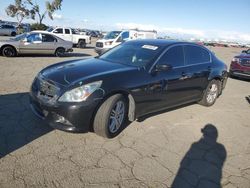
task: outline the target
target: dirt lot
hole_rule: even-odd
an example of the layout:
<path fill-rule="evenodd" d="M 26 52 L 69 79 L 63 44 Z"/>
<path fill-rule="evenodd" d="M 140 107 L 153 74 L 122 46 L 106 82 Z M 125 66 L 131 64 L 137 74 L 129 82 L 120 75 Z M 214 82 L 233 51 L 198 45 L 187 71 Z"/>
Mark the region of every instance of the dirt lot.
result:
<path fill-rule="evenodd" d="M 21 187 L 121 187 L 171 187 L 173 182 L 180 187 L 220 187 L 220 182 L 223 187 L 230 188 L 237 187 L 250 188 L 250 106 L 245 97 L 250 95 L 250 82 L 236 79 L 229 79 L 223 94 L 212 107 L 207 108 L 196 104 L 159 114 L 148 118 L 141 122 L 134 122 L 117 137 L 110 140 L 101 138 L 92 133 L 80 134 L 75 134 L 54 130 L 33 115 L 29 108 L 28 99 L 28 93 L 32 80 L 39 70 L 48 65 L 61 61 L 78 58 L 85 58 L 96 55 L 91 47 L 87 49 L 76 49 L 74 53 L 64 58 L 58 58 L 50 56 L 25 56 L 13 58 L 5 58 L 0 56 L 0 187 Z M 213 48 L 212 50 L 223 60 L 228 64 L 233 56 L 242 50 L 235 48 Z M 210 132 L 214 136 L 202 138 L 201 130 L 208 124 L 213 124 L 213 128 Z M 216 129 L 218 133 L 218 139 L 216 140 Z"/>

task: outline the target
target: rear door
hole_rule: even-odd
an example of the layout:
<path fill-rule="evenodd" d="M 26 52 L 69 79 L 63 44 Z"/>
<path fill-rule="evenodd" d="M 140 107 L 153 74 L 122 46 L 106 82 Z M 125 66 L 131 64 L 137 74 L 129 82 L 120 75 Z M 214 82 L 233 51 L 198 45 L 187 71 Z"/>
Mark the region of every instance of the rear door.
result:
<path fill-rule="evenodd" d="M 211 71 L 211 56 L 210 52 L 206 49 L 202 47 L 197 45 L 188 44 L 184 46 L 185 59 L 185 63 L 188 69 L 188 73 L 189 79 L 188 77 L 190 87 L 189 90 L 190 95 L 191 99 L 198 99 L 201 97 L 204 90 L 207 86 L 208 82 L 208 78 Z"/>
<path fill-rule="evenodd" d="M 41 52 L 41 53 L 48 54 L 54 54 L 55 51 L 57 46 L 57 40 L 54 36 L 47 34 L 42 33 L 41 36 L 42 34 L 42 42 L 41 49 L 42 47 Z"/>

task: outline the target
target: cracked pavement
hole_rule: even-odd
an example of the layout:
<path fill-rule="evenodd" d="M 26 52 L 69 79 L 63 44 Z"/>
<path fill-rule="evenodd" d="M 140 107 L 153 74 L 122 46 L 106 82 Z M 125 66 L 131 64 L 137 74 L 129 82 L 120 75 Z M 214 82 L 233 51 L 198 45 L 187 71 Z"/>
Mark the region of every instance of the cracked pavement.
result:
<path fill-rule="evenodd" d="M 0 56 L 0 184 L 0 188 L 15 187 L 76 187 L 172 187 L 201 187 L 250 188 L 250 106 L 245 97 L 250 96 L 250 82 L 242 80 L 229 79 L 223 94 L 217 101 L 214 106 L 208 108 L 195 104 L 170 111 L 161 112 L 145 119 L 144 121 L 131 123 L 120 135 L 113 139 L 105 139 L 92 133 L 76 134 L 54 130 L 33 115 L 29 108 L 28 97 L 29 88 L 34 77 L 43 67 L 60 61 L 77 58 L 82 56 L 61 58 L 43 56 L 39 57 L 31 56 L 26 57 L 6 58 Z M 241 51 L 241 49 L 231 48 L 213 48 L 217 55 L 228 64 L 233 56 Z M 203 136 L 201 130 L 208 124 L 213 124 L 214 130 L 208 134 L 213 134 L 217 131 L 217 136 Z M 92 49 L 76 49 L 76 53 L 95 55 Z"/>

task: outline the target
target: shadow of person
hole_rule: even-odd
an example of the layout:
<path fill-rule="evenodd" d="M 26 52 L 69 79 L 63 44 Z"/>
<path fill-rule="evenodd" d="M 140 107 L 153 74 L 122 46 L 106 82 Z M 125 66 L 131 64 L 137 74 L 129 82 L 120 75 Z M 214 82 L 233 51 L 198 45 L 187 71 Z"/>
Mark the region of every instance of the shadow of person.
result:
<path fill-rule="evenodd" d="M 226 158 L 226 151 L 225 147 L 221 144 L 217 142 L 218 132 L 215 126 L 211 124 L 207 124 L 201 131 L 203 134 L 202 138 L 199 141 L 192 144 L 191 147 L 182 160 L 179 169 L 175 178 L 172 184 L 172 188 L 214 188 L 221 187 L 222 169 L 224 162 Z"/>

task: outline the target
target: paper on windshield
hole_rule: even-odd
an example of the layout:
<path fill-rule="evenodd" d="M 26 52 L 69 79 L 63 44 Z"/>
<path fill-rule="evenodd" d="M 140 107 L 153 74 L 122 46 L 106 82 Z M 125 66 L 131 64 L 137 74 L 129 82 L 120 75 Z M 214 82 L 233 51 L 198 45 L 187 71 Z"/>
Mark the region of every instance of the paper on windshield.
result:
<path fill-rule="evenodd" d="M 149 45 L 143 45 L 142 48 L 152 50 L 157 50 L 159 48 L 157 46 Z"/>

